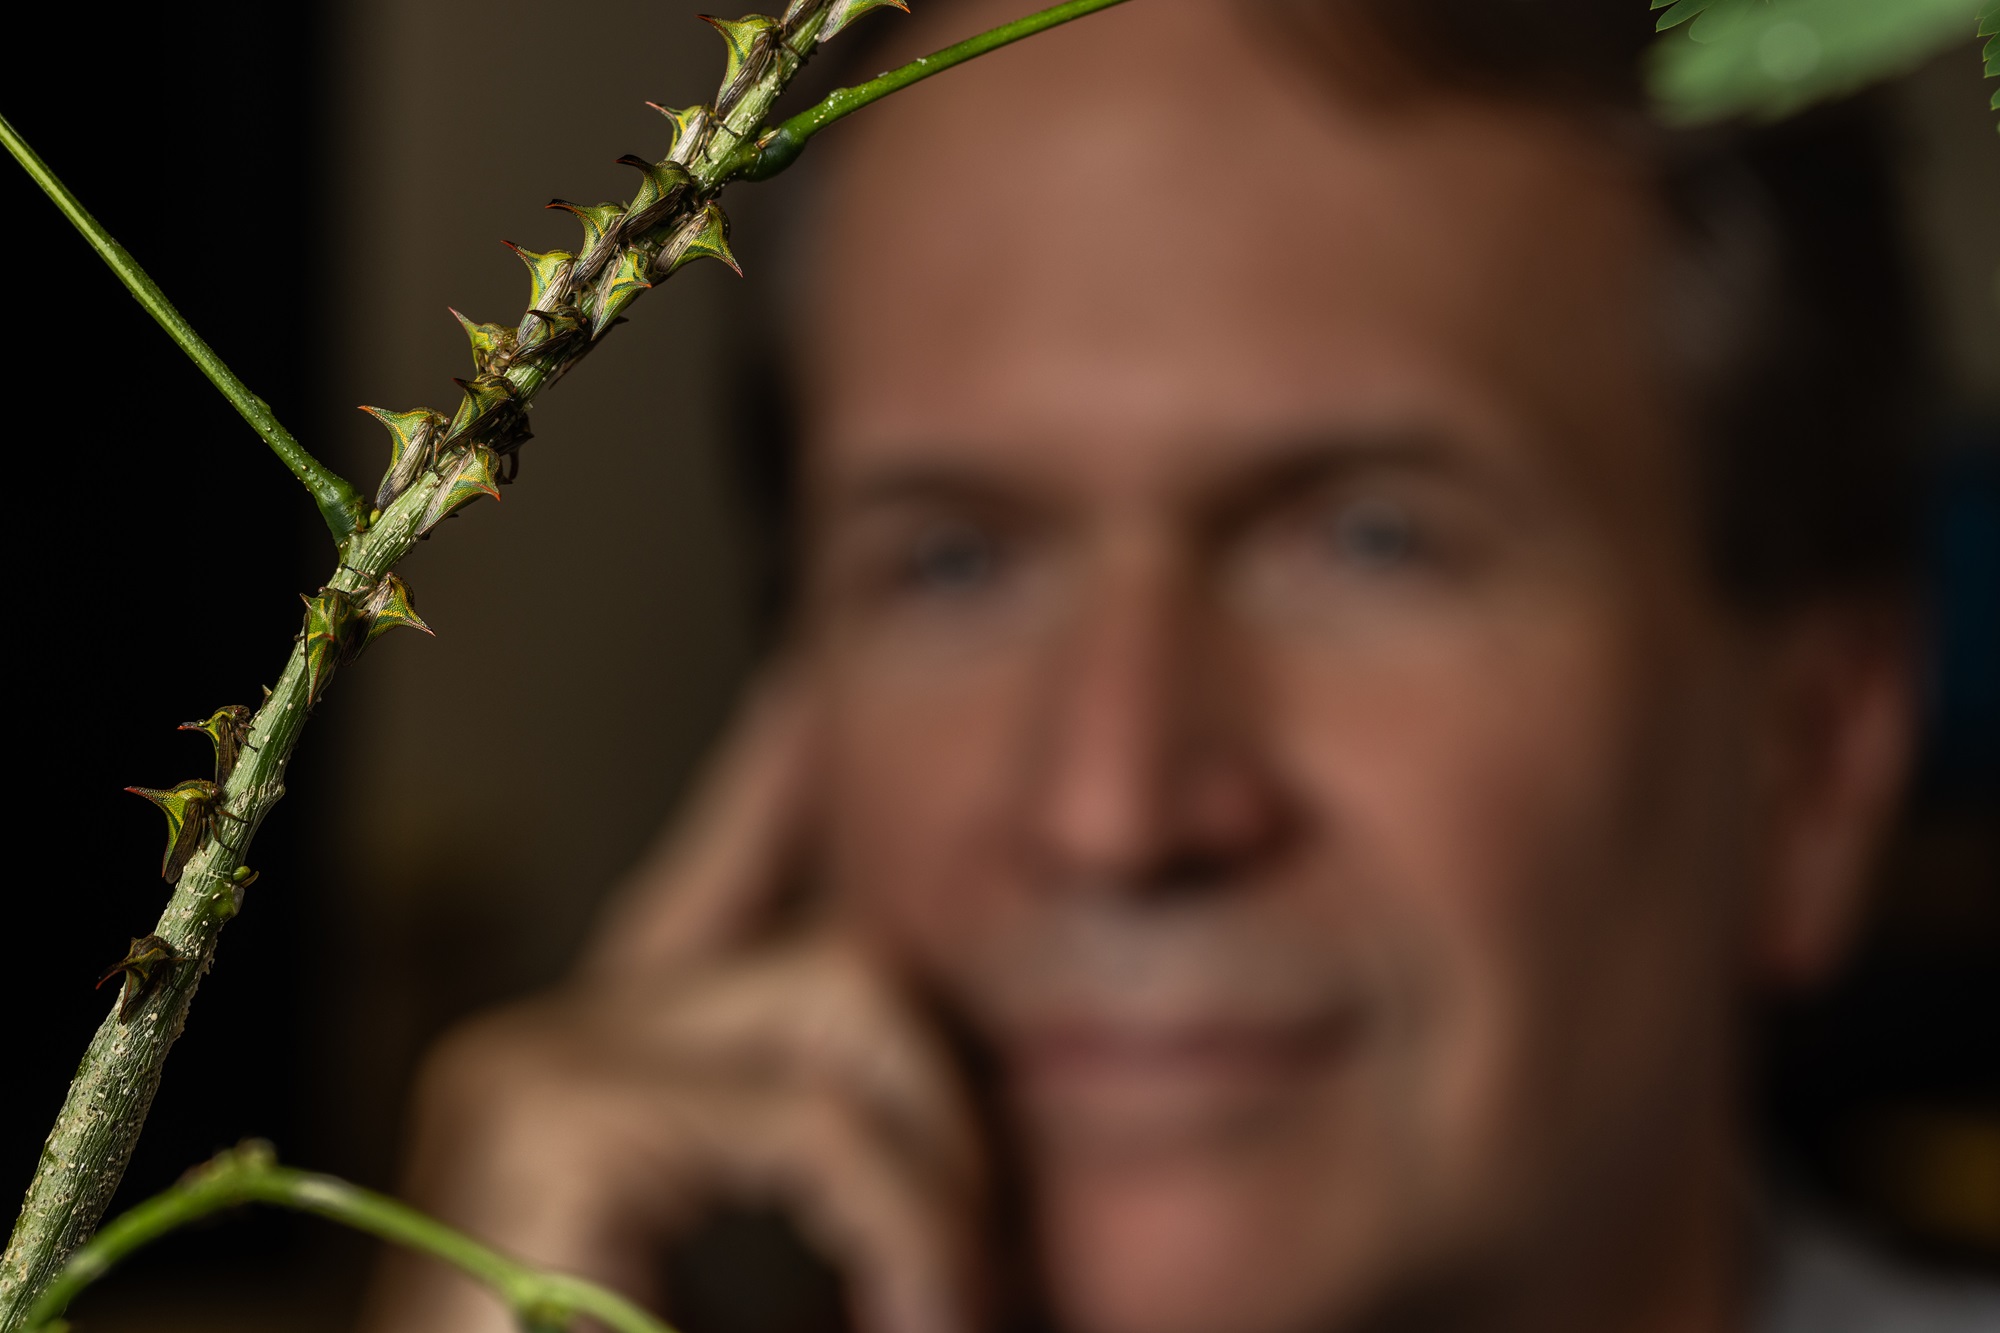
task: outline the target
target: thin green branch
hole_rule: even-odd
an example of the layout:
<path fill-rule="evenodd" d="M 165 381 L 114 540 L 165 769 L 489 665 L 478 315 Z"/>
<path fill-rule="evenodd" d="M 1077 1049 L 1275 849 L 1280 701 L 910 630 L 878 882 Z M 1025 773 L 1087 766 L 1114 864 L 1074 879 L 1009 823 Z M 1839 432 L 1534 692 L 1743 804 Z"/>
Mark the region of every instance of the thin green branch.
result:
<path fill-rule="evenodd" d="M 336 542 L 344 541 L 361 521 L 367 510 L 355 487 L 320 463 L 277 421 L 269 406 L 249 389 L 193 329 L 146 272 L 69 191 L 4 117 L 0 117 L 0 139 L 139 301 L 311 493 Z"/>
<path fill-rule="evenodd" d="M 730 261 L 726 218 L 716 199 L 744 148 L 762 137 L 772 105 L 809 54 L 857 16 L 887 0 L 791 0 L 782 19 L 756 16 L 719 25 L 729 50 L 724 76 L 712 101 L 674 113 L 673 144 L 662 161 L 628 158 L 646 178 L 631 203 L 572 208 L 586 228 L 580 252 L 520 253 L 530 268 L 530 308 L 513 326 L 470 325 L 475 370 L 455 413 L 373 411 L 392 434 L 390 463 L 364 527 L 352 488 L 316 465 L 185 325 L 157 289 L 1 121 L 10 148 L 139 297 L 310 486 L 318 478 L 329 525 L 343 537 L 338 565 L 308 607 L 278 679 L 231 748 L 237 759 L 225 778 L 219 741 L 216 783 L 194 782 L 202 815 L 186 805 L 172 833 L 173 893 L 149 940 L 158 961 L 135 993 L 114 1003 L 90 1042 L 49 1134 L 0 1263 L 0 1333 L 19 1333 L 30 1310 L 95 1228 L 120 1181 L 198 986 L 213 959 L 222 926 L 239 911 L 254 874 L 246 862 L 252 839 L 283 794 L 285 770 L 310 713 L 336 674 L 391 624 L 421 625 L 394 570 L 413 545 L 446 518 L 511 475 L 510 457 L 528 437 L 527 414 L 540 394 L 590 352 L 640 296 L 698 257 Z M 1089 0 L 1057 7 L 943 51 L 854 93 L 839 114 L 991 49 L 1116 2 Z"/>
<path fill-rule="evenodd" d="M 1069 0 L 920 57 L 855 87 L 836 89 L 812 107 L 785 120 L 742 149 L 731 167 L 731 173 L 752 180 L 766 179 L 789 166 L 812 137 L 829 125 L 878 100 L 957 65 L 1046 30 L 1122 3 L 1126 0 Z"/>
<path fill-rule="evenodd" d="M 243 1204 L 258 1203 L 312 1213 L 451 1264 L 493 1290 L 522 1324 L 529 1327 L 565 1328 L 577 1317 L 589 1315 L 621 1333 L 673 1333 L 672 1329 L 618 1294 L 576 1277 L 545 1272 L 510 1258 L 448 1226 L 393 1199 L 331 1177 L 278 1166 L 267 1144 L 251 1143 L 223 1153 L 185 1176 L 179 1183 L 122 1214 L 77 1251 L 30 1311 L 26 1324 L 31 1333 L 62 1327 L 56 1322 L 79 1294 L 140 1248 L 208 1215 Z"/>

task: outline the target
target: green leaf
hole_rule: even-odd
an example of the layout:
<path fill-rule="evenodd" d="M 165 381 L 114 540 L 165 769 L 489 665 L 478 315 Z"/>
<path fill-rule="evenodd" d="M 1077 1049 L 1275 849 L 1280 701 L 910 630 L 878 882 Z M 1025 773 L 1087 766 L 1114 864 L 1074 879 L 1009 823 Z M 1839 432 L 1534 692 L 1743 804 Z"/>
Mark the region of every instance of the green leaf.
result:
<path fill-rule="evenodd" d="M 465 504 L 483 495 L 499 499 L 497 484 L 498 459 L 494 451 L 484 445 L 475 445 L 443 460 L 443 466 L 447 480 L 434 497 L 419 526 L 419 530 L 426 532 Z"/>
<path fill-rule="evenodd" d="M 212 828 L 212 813 L 221 795 L 217 784 L 206 780 L 188 780 L 164 790 L 131 786 L 124 789 L 148 800 L 164 813 L 168 826 L 168 841 L 162 864 L 162 876 L 170 884 L 178 884 L 187 863 L 206 839 Z"/>
<path fill-rule="evenodd" d="M 375 503 L 378 509 L 385 509 L 406 490 L 429 460 L 433 445 L 447 422 L 442 415 L 425 407 L 398 413 L 364 405 L 360 409 L 379 420 L 390 433 L 392 452 L 389 466 L 378 489 Z"/>
<path fill-rule="evenodd" d="M 1710 5 L 1714 0 L 1652 0 L 1651 9 L 1667 8 L 1668 12 L 1662 15 L 1656 23 L 1656 31 L 1664 32 L 1694 18 Z"/>
<path fill-rule="evenodd" d="M 1709 0 L 1686 29 L 1659 40 L 1651 54 L 1650 83 L 1665 118 L 1680 123 L 1701 123 L 1741 116 L 1765 120 L 1781 118 L 1814 103 L 1841 95 L 1904 72 L 1972 33 L 1977 0 Z M 1662 28 L 1678 21 L 1691 0 L 1683 0 L 1660 19 Z"/>
<path fill-rule="evenodd" d="M 211 740 L 215 759 L 215 783 L 218 787 L 227 783 L 247 739 L 253 715 L 250 709 L 241 705 L 225 705 L 205 720 L 182 723 L 177 730 L 203 732 Z"/>
<path fill-rule="evenodd" d="M 591 320 L 590 333 L 593 338 L 599 335 L 642 293 L 653 285 L 648 276 L 653 261 L 644 251 L 634 248 L 622 251 L 617 268 L 609 274 L 600 290 L 596 308 Z"/>
<path fill-rule="evenodd" d="M 873 9 L 886 7 L 909 13 L 906 0 L 834 0 L 827 10 L 827 16 L 818 32 L 818 42 L 830 41 L 854 21 Z"/>
<path fill-rule="evenodd" d="M 655 270 L 663 276 L 669 275 L 687 263 L 703 258 L 715 258 L 726 264 L 741 277 L 742 271 L 728 245 L 728 221 L 719 204 L 711 200 L 671 237 L 655 262 Z"/>

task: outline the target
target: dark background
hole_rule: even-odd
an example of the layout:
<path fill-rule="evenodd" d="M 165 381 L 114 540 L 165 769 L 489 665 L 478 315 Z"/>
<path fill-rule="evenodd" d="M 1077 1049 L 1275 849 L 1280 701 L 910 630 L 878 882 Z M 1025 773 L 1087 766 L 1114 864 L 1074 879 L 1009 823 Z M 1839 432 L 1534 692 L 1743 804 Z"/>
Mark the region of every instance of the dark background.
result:
<path fill-rule="evenodd" d="M 441 640 L 385 645 L 330 697 L 254 850 L 261 877 L 202 991 L 119 1200 L 126 1205 L 241 1136 L 273 1138 L 288 1159 L 391 1184 L 396 1113 L 414 1054 L 448 1020 L 557 975 L 597 899 L 671 806 L 753 655 L 758 611 L 744 519 L 719 460 L 738 412 L 708 388 L 760 295 L 755 206 L 737 242 L 751 279 L 692 272 L 538 413 L 521 485 L 420 553 L 411 575 Z M 195 10 L 44 7 L 12 13 L 0 108 L 283 421 L 349 477 L 371 481 L 385 458 L 353 401 L 449 406 L 464 354 L 444 300 L 482 318 L 519 305 L 521 274 L 493 242 L 500 233 L 542 249 L 569 226 L 534 209 L 547 196 L 623 198 L 618 152 L 656 152 L 662 132 L 636 99 L 693 100 L 718 54 L 683 6 L 605 2 L 597 34 L 627 24 L 644 37 L 608 54 L 598 36 L 538 36 L 531 3 L 250 4 L 235 0 Z M 7 432 L 17 607 L 12 698 L 16 840 L 0 1012 L 6 1013 L 0 1183 L 10 1213 L 71 1069 L 108 1002 L 89 985 L 161 908 L 162 820 L 121 786 L 164 786 L 208 770 L 207 742 L 172 729 L 227 702 L 255 703 L 330 562 L 324 530 L 306 496 L 12 163 L 0 163 L 0 219 L 12 328 Z M 2000 157 L 1969 48 L 1922 73 L 1893 99 L 1909 142 L 1912 226 L 1926 257 L 1947 365 L 1929 507 L 1930 591 L 1940 626 L 1928 758 L 1903 831 L 1885 862 L 1879 924 L 1845 984 L 1773 1023 L 1771 1117 L 1776 1156 L 1791 1179 L 1923 1251 L 2000 1267 L 2000 460 L 1994 306 Z M 265 1215 L 192 1233 L 141 1259 L 83 1308 L 87 1327 L 341 1326 L 367 1249 L 319 1224 Z M 493 713 L 472 735 L 421 713 L 427 691 L 471 669 L 492 675 Z M 536 115 L 510 115 L 498 93 L 591 52 L 590 76 Z M 609 502 L 591 484 L 610 468 L 631 484 Z"/>
<path fill-rule="evenodd" d="M 296 594 L 322 579 L 326 536 L 303 492 L 10 158 L 0 165 L 0 220 L 18 336 L 9 350 L 6 431 L 17 622 L 10 668 L 16 840 L 0 998 L 6 1015 L 0 1170 L 10 1218 L 76 1061 L 107 1005 L 90 985 L 157 916 L 169 892 L 158 873 L 165 822 L 123 785 L 165 786 L 210 772 L 207 739 L 173 730 L 227 702 L 257 703 L 260 683 L 274 678 L 300 615 Z M 132 250 L 219 353 L 296 430 L 308 407 L 324 324 L 314 264 L 326 243 L 316 7 L 236 3 L 202 8 L 140 7 L 109 15 L 77 5 L 11 9 L 0 109 L 105 225 Z M 256 842 L 257 897 L 229 931 L 128 1175 L 120 1206 L 163 1186 L 218 1147 L 256 1133 L 294 1140 L 303 1122 L 301 1018 L 313 1005 L 301 959 L 314 949 L 313 899 L 303 810 L 319 785 L 309 753 L 287 801 Z M 224 1270 L 286 1256 L 301 1228 L 287 1219 L 227 1231 L 225 1253 L 204 1238 L 144 1266 Z"/>

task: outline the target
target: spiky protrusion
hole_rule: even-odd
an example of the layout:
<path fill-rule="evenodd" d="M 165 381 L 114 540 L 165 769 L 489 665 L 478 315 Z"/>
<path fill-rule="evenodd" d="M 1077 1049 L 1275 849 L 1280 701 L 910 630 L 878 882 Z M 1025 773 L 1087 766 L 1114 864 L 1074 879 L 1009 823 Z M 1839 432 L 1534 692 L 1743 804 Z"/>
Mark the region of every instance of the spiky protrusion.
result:
<path fill-rule="evenodd" d="M 651 162 L 637 155 L 627 154 L 617 159 L 618 164 L 634 167 L 643 174 L 642 183 L 625 211 L 622 235 L 629 239 L 636 239 L 667 216 L 678 204 L 692 183 L 692 177 L 686 168 L 676 161 Z"/>
<path fill-rule="evenodd" d="M 674 136 L 667 158 L 682 165 L 689 162 L 712 113 L 705 103 L 679 109 L 670 108 L 649 101 L 645 104 L 657 111 L 674 126 Z"/>
<path fill-rule="evenodd" d="M 187 722 L 179 725 L 178 730 L 203 732 L 211 740 L 215 759 L 215 784 L 219 787 L 227 783 L 248 738 L 253 712 L 243 705 L 225 705 L 205 720 Z"/>
<path fill-rule="evenodd" d="M 420 531 L 427 531 L 462 506 L 483 495 L 499 499 L 497 485 L 498 457 L 493 450 L 481 443 L 442 460 L 442 467 L 446 480 L 436 493 L 419 526 Z"/>
<path fill-rule="evenodd" d="M 390 432 L 392 453 L 389 467 L 385 472 L 376 495 L 376 508 L 385 509 L 408 488 L 429 461 L 433 446 L 447 423 L 442 415 L 428 408 L 419 408 L 399 413 L 364 405 L 359 409 L 376 418 Z"/>
<path fill-rule="evenodd" d="M 742 86 L 754 81 L 762 72 L 763 60 L 769 49 L 768 40 L 783 34 L 783 23 L 766 15 L 752 14 L 732 21 L 705 14 L 700 16 L 723 36 L 726 47 L 726 63 L 715 105 L 725 108 Z"/>
<path fill-rule="evenodd" d="M 95 988 L 100 988 L 115 977 L 122 977 L 118 1015 L 121 1022 L 129 1022 L 145 999 L 169 969 L 181 959 L 170 943 L 156 934 L 130 939 L 127 954 L 99 978 Z"/>
<path fill-rule="evenodd" d="M 544 207 L 570 212 L 578 218 L 584 228 L 585 238 L 577 254 L 586 257 L 591 256 L 603 241 L 618 225 L 626 211 L 623 205 L 608 202 L 592 206 L 582 206 L 563 199 L 553 199 Z"/>
<path fill-rule="evenodd" d="M 502 242 L 519 257 L 529 269 L 531 281 L 530 309 L 541 309 L 552 294 L 559 294 L 576 256 L 564 251 L 534 252 L 525 250 L 511 242 Z"/>
<path fill-rule="evenodd" d="M 454 379 L 465 394 L 439 445 L 449 445 L 460 441 L 469 434 L 478 432 L 511 406 L 515 396 L 513 386 L 498 376 L 482 375 L 472 380 Z"/>
<path fill-rule="evenodd" d="M 600 289 L 590 328 L 591 337 L 595 338 L 608 328 L 639 295 L 654 286 L 648 275 L 653 263 L 645 251 L 634 248 L 621 252 L 618 266 L 609 275 Z"/>
<path fill-rule="evenodd" d="M 893 8 L 908 14 L 908 7 L 904 0 L 832 0 L 827 9 L 827 13 L 818 33 L 818 41 L 824 42 L 832 39 L 853 22 L 868 12 L 878 8 Z"/>
<path fill-rule="evenodd" d="M 721 260 L 740 276 L 742 271 L 728 245 L 729 222 L 719 204 L 711 200 L 696 214 L 687 219 L 663 247 L 653 266 L 654 273 L 664 277 L 696 259 L 709 258 Z"/>
<path fill-rule="evenodd" d="M 410 591 L 405 583 L 395 573 L 389 573 L 379 582 L 360 607 L 360 619 L 365 628 L 356 651 L 366 647 L 383 633 L 399 626 L 408 626 L 430 636 L 433 632 L 424 620 L 417 614 Z"/>
<path fill-rule="evenodd" d="M 467 334 L 476 373 L 482 374 L 503 365 L 514 349 L 515 330 L 496 324 L 475 322 L 455 308 L 447 308 Z"/>
<path fill-rule="evenodd" d="M 187 864 L 211 832 L 220 797 L 220 789 L 215 782 L 197 779 L 182 782 L 163 790 L 131 786 L 124 789 L 146 799 L 162 811 L 168 823 L 168 840 L 162 863 L 162 877 L 170 884 L 177 885 Z"/>
<path fill-rule="evenodd" d="M 323 587 L 315 597 L 301 597 L 307 608 L 301 639 L 307 673 L 307 707 L 316 706 L 338 665 L 346 659 L 355 620 L 353 599 L 339 588 Z"/>

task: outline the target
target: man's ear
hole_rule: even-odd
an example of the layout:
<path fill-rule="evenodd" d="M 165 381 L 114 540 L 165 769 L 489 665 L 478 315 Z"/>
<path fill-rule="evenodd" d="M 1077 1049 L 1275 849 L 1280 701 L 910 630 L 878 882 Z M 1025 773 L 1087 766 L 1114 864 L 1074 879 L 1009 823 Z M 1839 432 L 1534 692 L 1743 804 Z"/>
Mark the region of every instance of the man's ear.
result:
<path fill-rule="evenodd" d="M 1914 627 L 1908 611 L 1879 604 L 1825 603 L 1789 615 L 1773 631 L 1766 665 L 1764 859 L 1752 945 L 1754 966 L 1765 981 L 1788 989 L 1821 981 L 1839 963 L 1863 913 L 1869 877 L 1883 834 L 1898 811 L 1914 745 L 1916 718 Z"/>

